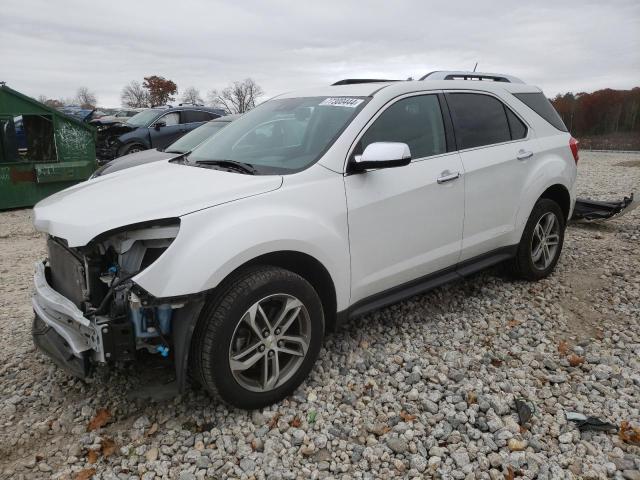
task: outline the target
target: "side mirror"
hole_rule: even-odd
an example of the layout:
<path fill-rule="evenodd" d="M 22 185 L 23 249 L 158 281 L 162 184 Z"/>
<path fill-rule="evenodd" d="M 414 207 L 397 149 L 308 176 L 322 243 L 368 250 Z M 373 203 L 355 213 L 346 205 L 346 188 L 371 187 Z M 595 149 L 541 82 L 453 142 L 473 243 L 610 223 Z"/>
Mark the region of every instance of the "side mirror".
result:
<path fill-rule="evenodd" d="M 406 143 L 396 142 L 375 142 L 367 146 L 362 155 L 356 155 L 353 162 L 351 163 L 353 172 L 361 172 L 370 169 L 390 168 L 404 166 L 408 165 L 411 161 L 411 155 L 409 147 Z"/>
<path fill-rule="evenodd" d="M 162 127 L 164 127 L 166 126 L 166 122 L 164 121 L 157 121 L 156 123 L 155 121 L 154 127 L 157 131 L 158 130 Z"/>

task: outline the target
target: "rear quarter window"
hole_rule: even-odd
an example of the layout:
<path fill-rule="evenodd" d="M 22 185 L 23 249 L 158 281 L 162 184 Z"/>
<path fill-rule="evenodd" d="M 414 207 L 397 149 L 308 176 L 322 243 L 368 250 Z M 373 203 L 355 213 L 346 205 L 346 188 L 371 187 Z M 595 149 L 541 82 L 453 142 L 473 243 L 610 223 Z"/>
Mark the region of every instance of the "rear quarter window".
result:
<path fill-rule="evenodd" d="M 541 91 L 537 93 L 515 93 L 514 96 L 524 103 L 550 124 L 559 130 L 564 132 L 568 131 L 560 116 L 549 101 Z"/>

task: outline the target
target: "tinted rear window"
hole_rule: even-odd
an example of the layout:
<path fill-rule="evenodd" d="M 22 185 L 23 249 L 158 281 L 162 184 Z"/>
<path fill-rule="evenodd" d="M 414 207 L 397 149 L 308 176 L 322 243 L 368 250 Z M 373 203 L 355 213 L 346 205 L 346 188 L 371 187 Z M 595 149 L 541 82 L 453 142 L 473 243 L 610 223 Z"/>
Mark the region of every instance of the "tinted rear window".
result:
<path fill-rule="evenodd" d="M 560 116 L 546 97 L 541 93 L 517 93 L 513 95 L 520 100 L 533 110 L 540 116 L 553 126 L 559 130 L 566 132 L 568 131 Z"/>
<path fill-rule="evenodd" d="M 481 94 L 460 93 L 447 94 L 447 99 L 452 115 L 459 149 L 466 149 L 510 141 L 511 136 L 506 114 L 502 103 L 493 97 Z"/>

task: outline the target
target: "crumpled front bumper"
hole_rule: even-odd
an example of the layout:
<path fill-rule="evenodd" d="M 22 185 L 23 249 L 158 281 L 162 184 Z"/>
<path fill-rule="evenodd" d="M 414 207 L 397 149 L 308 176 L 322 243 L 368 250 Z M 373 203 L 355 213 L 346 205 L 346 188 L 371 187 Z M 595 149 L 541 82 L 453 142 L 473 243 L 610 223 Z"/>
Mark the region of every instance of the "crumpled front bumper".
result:
<path fill-rule="evenodd" d="M 35 266 L 34 281 L 34 291 L 32 299 L 33 308 L 37 317 L 48 327 L 47 331 L 48 341 L 43 341 L 44 337 L 37 337 L 34 324 L 34 341 L 38 347 L 54 359 L 59 365 L 61 356 L 68 357 L 60 352 L 61 348 L 77 358 L 85 360 L 89 357 L 96 361 L 105 362 L 101 328 L 97 327 L 93 320 L 87 319 L 82 312 L 73 302 L 57 292 L 48 283 L 46 272 L 47 267 L 45 263 L 38 262 Z M 45 329 L 38 329 L 39 334 Z M 60 337 L 62 341 L 53 335 Z"/>

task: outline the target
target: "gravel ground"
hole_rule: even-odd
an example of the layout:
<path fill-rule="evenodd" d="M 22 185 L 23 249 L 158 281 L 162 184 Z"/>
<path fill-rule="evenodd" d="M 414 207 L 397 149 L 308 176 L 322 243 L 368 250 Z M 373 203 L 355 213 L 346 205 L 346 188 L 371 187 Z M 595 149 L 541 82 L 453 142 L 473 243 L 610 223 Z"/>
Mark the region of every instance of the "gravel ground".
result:
<path fill-rule="evenodd" d="M 30 298 L 32 263 L 45 255 L 44 239 L 32 229 L 30 210 L 0 213 L 0 336 L 0 478 L 141 478 L 388 478 L 392 477 L 479 478 L 640 478 L 640 447 L 626 443 L 614 433 L 581 432 L 564 418 L 567 411 L 583 412 L 617 424 L 640 419 L 640 215 L 640 210 L 604 223 L 574 224 L 568 228 L 563 255 L 554 276 L 535 284 L 511 281 L 497 268 L 460 283 L 442 288 L 356 320 L 328 337 L 312 375 L 291 398 L 259 412 L 232 411 L 196 389 L 172 400 L 156 402 L 134 398 L 143 378 L 166 376 L 166 370 L 101 372 L 90 384 L 72 379 L 35 351 L 30 339 Z M 640 154 L 583 153 L 580 163 L 579 195 L 606 198 L 640 190 Z M 519 427 L 513 403 L 519 397 L 536 407 L 528 428 Z M 90 420 L 105 426 L 88 432 Z"/>

